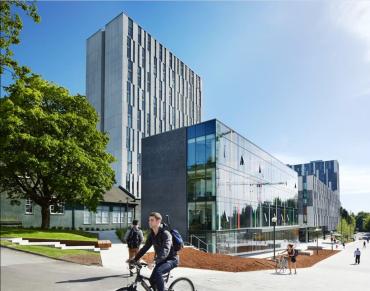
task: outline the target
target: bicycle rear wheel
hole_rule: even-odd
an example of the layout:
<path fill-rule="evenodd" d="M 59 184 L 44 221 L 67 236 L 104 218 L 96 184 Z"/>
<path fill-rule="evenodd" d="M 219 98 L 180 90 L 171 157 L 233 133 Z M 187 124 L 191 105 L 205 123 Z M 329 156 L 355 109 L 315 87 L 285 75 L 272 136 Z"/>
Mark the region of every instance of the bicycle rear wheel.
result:
<path fill-rule="evenodd" d="M 182 277 L 174 280 L 171 284 L 168 290 L 169 291 L 195 291 L 195 289 L 194 285 L 190 279 L 183 277 Z"/>

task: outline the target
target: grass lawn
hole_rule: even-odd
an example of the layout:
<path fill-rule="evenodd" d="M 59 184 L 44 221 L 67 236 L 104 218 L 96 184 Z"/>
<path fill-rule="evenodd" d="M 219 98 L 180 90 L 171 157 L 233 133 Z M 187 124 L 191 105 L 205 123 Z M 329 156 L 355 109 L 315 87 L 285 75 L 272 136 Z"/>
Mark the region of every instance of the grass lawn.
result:
<path fill-rule="evenodd" d="M 91 241 L 98 241 L 96 234 L 75 230 L 52 230 L 30 229 L 19 228 L 7 227 L 1 227 L 0 232 L 0 237 L 9 238 L 15 238 L 19 237 L 24 238 L 31 238 L 63 240 L 70 240 Z"/>
<path fill-rule="evenodd" d="M 3 246 L 22 251 L 26 251 L 32 253 L 37 254 L 51 258 L 55 259 L 59 259 L 73 262 L 78 263 L 90 265 L 101 265 L 100 253 L 92 251 L 84 250 L 62 250 L 57 248 L 45 246 L 35 246 L 33 245 L 29 246 L 13 244 L 12 242 L 1 240 L 0 245 Z"/>

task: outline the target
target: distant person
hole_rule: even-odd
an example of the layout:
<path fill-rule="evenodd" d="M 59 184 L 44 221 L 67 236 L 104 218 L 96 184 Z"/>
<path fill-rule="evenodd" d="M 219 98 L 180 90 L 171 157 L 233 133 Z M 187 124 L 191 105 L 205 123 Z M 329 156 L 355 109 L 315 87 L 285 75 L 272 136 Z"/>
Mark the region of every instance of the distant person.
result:
<path fill-rule="evenodd" d="M 345 249 L 345 242 L 343 240 L 342 246 L 343 244 L 343 249 Z"/>
<path fill-rule="evenodd" d="M 359 249 L 360 248 L 357 248 L 354 253 L 355 260 L 355 264 L 360 264 L 360 259 L 361 253 Z"/>
<path fill-rule="evenodd" d="M 367 244 L 369 244 L 369 237 L 367 237 Z"/>
<path fill-rule="evenodd" d="M 129 256 L 129 260 L 131 260 L 136 256 L 139 251 L 139 248 L 144 239 L 142 230 L 139 227 L 139 225 L 138 220 L 133 220 L 132 225 L 126 232 L 125 236 L 124 237 L 124 241 L 127 243 L 128 247 Z M 133 274 L 130 267 L 130 275 L 134 275 Z"/>
<path fill-rule="evenodd" d="M 366 241 L 364 241 L 363 244 L 363 248 L 366 248 Z"/>

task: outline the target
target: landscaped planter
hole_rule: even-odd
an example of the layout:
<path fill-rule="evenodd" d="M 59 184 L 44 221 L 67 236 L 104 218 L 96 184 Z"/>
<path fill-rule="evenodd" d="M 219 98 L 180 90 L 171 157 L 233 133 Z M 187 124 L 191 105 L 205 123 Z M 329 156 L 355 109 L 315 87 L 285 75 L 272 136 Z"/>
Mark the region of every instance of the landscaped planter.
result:
<path fill-rule="evenodd" d="M 103 249 L 107 249 L 111 247 L 111 242 L 108 240 L 89 241 L 77 240 L 61 240 L 49 239 L 29 238 L 24 237 L 23 240 L 27 240 L 30 242 L 58 242 L 67 246 L 93 246 L 97 248 Z"/>

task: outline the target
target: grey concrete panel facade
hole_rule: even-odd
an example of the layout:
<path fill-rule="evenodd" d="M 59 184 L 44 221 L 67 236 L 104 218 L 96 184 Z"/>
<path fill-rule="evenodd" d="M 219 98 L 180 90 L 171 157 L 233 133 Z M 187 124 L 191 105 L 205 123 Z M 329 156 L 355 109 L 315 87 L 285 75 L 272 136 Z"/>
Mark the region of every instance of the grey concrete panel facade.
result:
<path fill-rule="evenodd" d="M 116 175 L 116 182 L 138 198 L 141 198 L 141 138 L 201 122 L 202 86 L 201 78 L 169 50 L 125 14 L 121 13 L 113 19 L 102 29 L 87 39 L 86 74 L 86 94 L 88 99 L 97 111 L 100 117 L 99 128 L 108 133 L 110 140 L 107 148 L 109 152 L 115 156 L 116 160 L 112 165 Z"/>
<path fill-rule="evenodd" d="M 177 222 L 173 227 L 177 228 L 187 241 L 187 219 L 186 166 L 186 161 L 187 157 L 186 150 L 186 128 L 182 128 L 173 131 L 143 139 L 142 143 L 143 151 L 142 210 L 141 214 L 143 227 L 146 227 L 148 216 L 153 211 L 161 213 L 163 217 L 168 214 L 171 220 Z"/>

